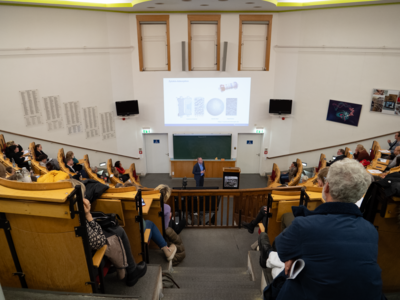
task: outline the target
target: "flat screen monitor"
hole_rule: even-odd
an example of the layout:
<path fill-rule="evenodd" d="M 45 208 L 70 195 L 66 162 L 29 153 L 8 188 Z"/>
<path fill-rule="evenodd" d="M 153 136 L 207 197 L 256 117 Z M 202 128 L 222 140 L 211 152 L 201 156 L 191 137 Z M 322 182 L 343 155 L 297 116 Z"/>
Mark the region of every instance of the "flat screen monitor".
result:
<path fill-rule="evenodd" d="M 270 99 L 269 109 L 269 113 L 287 114 L 291 114 L 292 108 L 292 100 L 278 99 Z"/>
<path fill-rule="evenodd" d="M 116 111 L 118 116 L 127 116 L 137 114 L 139 114 L 138 101 L 139 100 L 130 100 L 126 101 L 117 101 L 116 104 Z"/>

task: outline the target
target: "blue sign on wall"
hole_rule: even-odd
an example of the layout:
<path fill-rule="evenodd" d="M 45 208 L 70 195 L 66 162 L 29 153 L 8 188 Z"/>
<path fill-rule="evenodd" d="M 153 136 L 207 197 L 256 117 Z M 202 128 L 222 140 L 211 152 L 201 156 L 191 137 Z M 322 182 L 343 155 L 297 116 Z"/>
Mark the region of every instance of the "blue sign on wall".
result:
<path fill-rule="evenodd" d="M 250 145 L 248 144 L 252 145 L 253 144 L 253 140 L 247 140 L 247 144 Z"/>
<path fill-rule="evenodd" d="M 153 140 L 154 145 L 155 144 L 159 144 L 160 142 L 160 140 Z"/>

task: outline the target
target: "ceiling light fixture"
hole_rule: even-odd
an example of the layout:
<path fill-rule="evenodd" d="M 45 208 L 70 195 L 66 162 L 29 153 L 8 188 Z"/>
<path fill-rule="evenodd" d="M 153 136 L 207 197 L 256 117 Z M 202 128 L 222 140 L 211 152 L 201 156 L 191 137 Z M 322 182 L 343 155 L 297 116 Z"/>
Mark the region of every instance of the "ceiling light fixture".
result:
<path fill-rule="evenodd" d="M 256 6 L 253 8 L 261 8 L 261 6 Z"/>
<path fill-rule="evenodd" d="M 163 5 L 165 3 L 154 3 L 157 5 Z"/>
<path fill-rule="evenodd" d="M 156 8 L 154 7 L 148 7 L 146 8 L 152 9 Z"/>
<path fill-rule="evenodd" d="M 210 6 L 207 4 L 202 4 L 199 6 Z"/>

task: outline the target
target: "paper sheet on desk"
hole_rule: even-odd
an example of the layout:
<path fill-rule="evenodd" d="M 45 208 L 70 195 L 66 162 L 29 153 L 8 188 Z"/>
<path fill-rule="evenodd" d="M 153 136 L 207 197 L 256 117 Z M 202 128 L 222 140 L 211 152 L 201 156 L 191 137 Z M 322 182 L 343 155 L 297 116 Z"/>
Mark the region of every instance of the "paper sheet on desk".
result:
<path fill-rule="evenodd" d="M 29 150 L 25 150 L 24 153 L 25 154 L 29 153 Z"/>
<path fill-rule="evenodd" d="M 378 174 L 383 173 L 381 171 L 377 170 L 368 170 L 369 173 L 374 174 Z"/>
<path fill-rule="evenodd" d="M 387 150 L 378 150 L 382 153 L 389 153 L 390 155 L 391 151 Z"/>
<path fill-rule="evenodd" d="M 383 159 L 381 158 L 377 160 L 380 162 L 385 163 L 387 162 L 387 159 Z"/>
<path fill-rule="evenodd" d="M 23 161 L 28 161 L 29 159 L 29 157 L 25 157 L 25 160 Z"/>

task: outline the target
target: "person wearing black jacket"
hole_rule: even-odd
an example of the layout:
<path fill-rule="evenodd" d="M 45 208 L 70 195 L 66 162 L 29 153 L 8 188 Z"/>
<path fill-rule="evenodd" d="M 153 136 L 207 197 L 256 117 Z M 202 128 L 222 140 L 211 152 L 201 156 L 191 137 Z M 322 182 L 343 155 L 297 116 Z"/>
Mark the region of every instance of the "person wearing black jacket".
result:
<path fill-rule="evenodd" d="M 10 141 L 8 142 L 7 142 L 5 151 L 6 157 L 10 159 L 10 161 L 13 155 L 14 155 L 14 151 L 13 151 L 9 148 L 14 145 L 18 148 L 18 152 L 20 152 L 22 156 L 24 154 L 23 152 L 23 148 L 19 145 L 17 145 L 13 142 L 15 141 Z"/>
<path fill-rule="evenodd" d="M 345 158 L 346 158 L 345 154 L 345 150 L 344 149 L 340 149 L 337 151 L 337 155 L 335 159 L 331 160 L 328 162 L 327 162 L 326 166 L 328 167 L 332 165 L 332 164 L 336 162 L 344 159 Z"/>
<path fill-rule="evenodd" d="M 82 170 L 78 171 L 74 169 L 74 163 L 72 158 L 69 158 L 66 162 L 66 166 L 70 171 L 71 172 L 75 174 L 75 175 L 71 177 L 74 179 L 80 180 L 80 176 L 87 179 L 88 177 L 88 175 L 85 170 Z"/>
<path fill-rule="evenodd" d="M 9 150 L 10 152 L 11 157 L 10 160 L 14 159 L 15 163 L 17 164 L 19 168 L 23 168 L 24 167 L 28 170 L 30 171 L 30 167 L 29 163 L 25 161 L 25 157 L 23 156 L 23 152 L 19 151 L 20 150 L 16 145 L 12 145 Z"/>
<path fill-rule="evenodd" d="M 200 156 L 197 160 L 197 164 L 194 165 L 192 173 L 194 174 L 194 178 L 196 182 L 196 187 L 201 187 L 204 185 L 204 181 L 205 173 L 206 169 L 202 158 Z"/>
<path fill-rule="evenodd" d="M 41 155 L 46 155 L 48 157 L 42 150 L 42 148 L 41 144 L 37 144 L 36 146 L 35 144 L 35 156 L 37 161 L 39 159 L 37 158 Z"/>

